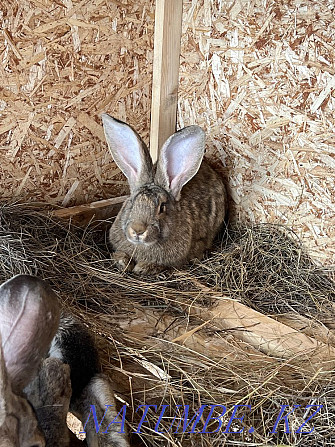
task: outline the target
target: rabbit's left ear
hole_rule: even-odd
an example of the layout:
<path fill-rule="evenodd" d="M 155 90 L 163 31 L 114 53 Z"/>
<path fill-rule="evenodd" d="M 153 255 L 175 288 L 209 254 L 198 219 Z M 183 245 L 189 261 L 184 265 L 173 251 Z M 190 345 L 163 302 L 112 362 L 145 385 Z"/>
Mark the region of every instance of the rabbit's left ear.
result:
<path fill-rule="evenodd" d="M 198 171 L 203 158 L 205 146 L 205 133 L 199 126 L 189 126 L 170 136 L 161 149 L 156 170 L 155 182 L 170 192 L 176 200 L 180 200 L 180 193 L 182 188 Z"/>
<path fill-rule="evenodd" d="M 57 330 L 59 323 L 60 310 L 56 295 L 45 282 L 35 277 L 27 275 L 19 275 L 0 285 L 0 331 L 2 342 L 1 374 L 7 374 L 14 393 L 20 393 L 36 374 L 41 361 L 48 351 L 51 341 Z"/>
<path fill-rule="evenodd" d="M 0 427 L 4 424 L 6 417 L 6 406 L 7 402 L 6 397 L 8 395 L 8 391 L 7 388 L 10 387 L 8 380 L 3 352 L 1 344 L 1 334 L 0 337 Z"/>
<path fill-rule="evenodd" d="M 125 123 L 118 120 L 105 113 L 106 114 L 102 114 L 103 128 L 108 146 L 115 162 L 127 178 L 129 183 L 131 192 L 144 185 L 153 181 L 152 162 L 149 151 L 135 130 Z"/>

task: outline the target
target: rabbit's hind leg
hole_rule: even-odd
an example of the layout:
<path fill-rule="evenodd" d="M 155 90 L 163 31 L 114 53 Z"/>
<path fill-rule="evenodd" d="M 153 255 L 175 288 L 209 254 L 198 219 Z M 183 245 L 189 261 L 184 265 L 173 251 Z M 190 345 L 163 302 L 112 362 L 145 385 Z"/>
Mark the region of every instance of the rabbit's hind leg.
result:
<path fill-rule="evenodd" d="M 126 433 L 125 422 L 126 407 L 123 412 L 121 409 L 119 416 L 116 408 L 114 395 L 112 389 L 112 385 L 108 378 L 102 374 L 97 374 L 89 383 L 84 390 L 79 400 L 76 401 L 73 409 L 78 415 L 82 421 L 84 426 L 84 431 L 86 434 L 86 440 L 88 447 L 130 447 Z"/>

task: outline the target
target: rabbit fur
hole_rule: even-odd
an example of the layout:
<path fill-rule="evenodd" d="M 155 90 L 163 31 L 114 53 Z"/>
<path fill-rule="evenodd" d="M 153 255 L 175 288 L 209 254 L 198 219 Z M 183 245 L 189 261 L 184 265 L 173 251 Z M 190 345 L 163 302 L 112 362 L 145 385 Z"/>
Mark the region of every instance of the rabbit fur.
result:
<path fill-rule="evenodd" d="M 70 445 L 70 434 L 66 424 L 66 417 L 69 409 L 85 423 L 90 413 L 90 405 L 96 405 L 97 414 L 103 417 L 106 404 L 115 405 L 111 384 L 101 372 L 98 355 L 92 336 L 85 327 L 70 315 L 60 315 L 58 300 L 51 288 L 43 281 L 30 275 L 18 275 L 0 285 L 0 333 L 1 337 L 0 352 L 0 447 L 66 447 Z M 86 428 L 88 447 L 128 447 L 129 443 L 125 434 L 116 433 L 113 429 L 106 434 L 96 432 L 93 422 L 89 421 Z M 114 407 L 109 409 L 109 421 L 113 420 L 117 413 Z"/>
<path fill-rule="evenodd" d="M 115 406 L 115 401 L 112 389 L 112 384 L 106 376 L 100 372 L 101 370 L 98 353 L 93 339 L 91 334 L 86 327 L 76 320 L 70 314 L 62 314 L 60 320 L 59 328 L 51 344 L 49 354 L 53 358 L 58 358 L 70 366 L 71 375 L 72 393 L 70 405 L 70 411 L 74 414 L 81 420 L 83 424 L 89 419 L 90 413 L 90 406 L 95 405 L 97 417 L 99 421 L 104 420 L 98 433 L 96 433 L 96 428 L 91 418 L 85 428 L 86 434 L 86 439 L 88 447 L 129 447 L 127 435 L 123 433 L 117 433 L 121 426 L 112 424 L 106 434 L 102 433 L 106 430 L 105 423 L 108 425 L 118 415 Z M 106 409 L 107 404 L 114 406 Z"/>
<path fill-rule="evenodd" d="M 48 287 L 32 277 L 21 275 L 11 279 L 0 286 L 0 332 L 1 336 L 0 359 L 0 447 L 28 447 L 32 446 L 45 447 L 44 437 L 39 427 L 33 408 L 23 395 L 23 390 L 36 375 L 43 359 L 46 355 L 51 341 L 58 328 L 60 312 L 56 297 Z"/>
<path fill-rule="evenodd" d="M 66 424 L 66 420 L 71 397 L 71 391 L 70 369 L 69 365 L 63 363 L 62 360 L 54 358 L 46 358 L 43 362 L 37 375 L 29 385 L 24 390 L 26 396 L 30 403 L 33 407 L 40 427 L 44 435 L 46 447 L 70 446 L 70 433 Z"/>
<path fill-rule="evenodd" d="M 103 114 L 102 118 L 105 135 L 110 150 L 116 163 L 126 176 L 130 187 L 130 197 L 125 201 L 110 230 L 109 239 L 115 251 L 114 258 L 119 268 L 145 274 L 154 274 L 168 267 L 180 267 L 194 258 L 201 258 L 206 250 L 210 248 L 214 238 L 225 218 L 227 203 L 226 189 L 222 180 L 203 158 L 205 146 L 205 134 L 199 126 L 189 126 L 172 135 L 163 145 L 157 163 L 153 165 L 148 149 L 139 136 L 129 125 L 113 118 L 107 114 Z"/>

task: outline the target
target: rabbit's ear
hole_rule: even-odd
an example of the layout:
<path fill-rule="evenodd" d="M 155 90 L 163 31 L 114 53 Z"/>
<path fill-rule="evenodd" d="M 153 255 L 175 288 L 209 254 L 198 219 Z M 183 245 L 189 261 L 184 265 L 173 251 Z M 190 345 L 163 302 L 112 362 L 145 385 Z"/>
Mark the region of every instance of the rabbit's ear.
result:
<path fill-rule="evenodd" d="M 203 158 L 205 146 L 205 133 L 199 126 L 189 126 L 170 136 L 163 146 L 160 153 L 156 171 L 155 182 L 172 193 L 176 200 L 180 200 L 180 193 L 182 188 L 198 171 Z"/>
<path fill-rule="evenodd" d="M 115 119 L 107 114 L 102 114 L 103 127 L 107 143 L 115 162 L 128 179 L 131 191 L 135 190 L 138 187 L 153 181 L 152 162 L 149 151 L 137 133 L 127 124 Z"/>
<path fill-rule="evenodd" d="M 60 312 L 57 297 L 48 285 L 43 281 L 32 276 L 24 275 L 19 275 L 0 285 L 0 331 L 2 339 L 2 347 L 5 366 L 14 393 L 20 393 L 36 374 L 42 358 L 46 355 L 52 339 L 55 334 L 59 324 L 59 316 Z M 2 360 L 1 368 L 5 367 Z"/>
<path fill-rule="evenodd" d="M 30 403 L 23 397 L 13 393 L 10 381 L 6 369 L 6 365 L 3 350 L 1 344 L 1 335 L 0 338 L 0 447 L 14 446 L 26 446 L 45 447 L 45 442 L 44 437 L 39 428 L 37 420 L 33 409 Z"/>
<path fill-rule="evenodd" d="M 5 362 L 3 352 L 1 344 L 1 334 L 0 336 L 0 427 L 4 424 L 6 417 L 6 406 L 7 400 L 6 396 L 9 394 L 6 391 L 9 385 L 8 378 L 7 376 Z"/>

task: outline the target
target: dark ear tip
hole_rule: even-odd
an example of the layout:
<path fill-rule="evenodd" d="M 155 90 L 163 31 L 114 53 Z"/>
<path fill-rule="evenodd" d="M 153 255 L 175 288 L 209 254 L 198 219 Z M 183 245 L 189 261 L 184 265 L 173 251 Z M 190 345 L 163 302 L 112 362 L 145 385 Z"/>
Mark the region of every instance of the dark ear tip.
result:
<path fill-rule="evenodd" d="M 103 113 L 101 116 L 102 122 L 105 123 L 109 122 L 115 119 L 110 115 L 106 113 Z"/>
<path fill-rule="evenodd" d="M 188 125 L 190 126 L 186 126 L 185 129 L 188 129 L 192 131 L 192 132 L 196 132 L 205 133 L 203 129 L 198 125 Z"/>
<path fill-rule="evenodd" d="M 101 114 L 101 118 L 104 126 L 105 125 L 122 126 L 131 127 L 126 123 L 106 113 Z"/>
<path fill-rule="evenodd" d="M 200 149 L 204 150 L 205 148 L 205 144 L 206 136 L 205 132 L 200 126 L 196 125 L 191 125 L 179 130 L 168 139 L 166 143 L 168 144 L 172 141 L 177 141 L 181 138 L 183 139 L 187 139 L 194 142 L 198 147 Z"/>
<path fill-rule="evenodd" d="M 170 138 L 166 141 L 172 140 L 176 138 L 183 137 L 194 137 L 202 140 L 205 141 L 205 136 L 206 136 L 205 132 L 200 126 L 196 125 L 190 125 L 179 130 L 174 134 L 170 136 Z"/>
<path fill-rule="evenodd" d="M 205 132 L 200 126 L 196 125 L 192 125 L 188 126 L 181 130 L 184 131 L 186 134 L 191 135 L 196 135 L 200 136 L 204 138 L 205 136 Z"/>

